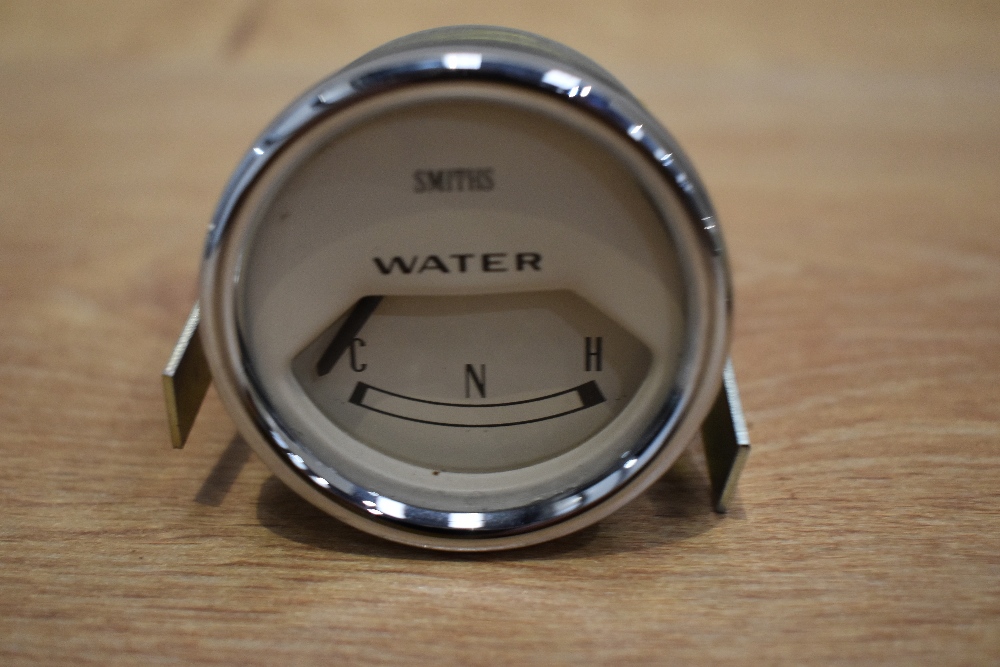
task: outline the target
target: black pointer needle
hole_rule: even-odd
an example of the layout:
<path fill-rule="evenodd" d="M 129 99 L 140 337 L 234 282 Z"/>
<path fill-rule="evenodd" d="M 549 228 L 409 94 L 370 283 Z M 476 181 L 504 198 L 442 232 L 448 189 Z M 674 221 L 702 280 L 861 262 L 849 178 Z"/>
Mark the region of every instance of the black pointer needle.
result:
<path fill-rule="evenodd" d="M 317 375 L 323 376 L 330 372 L 333 367 L 344 353 L 382 300 L 383 296 L 365 296 L 358 301 L 333 339 L 318 361 L 316 367 Z"/>

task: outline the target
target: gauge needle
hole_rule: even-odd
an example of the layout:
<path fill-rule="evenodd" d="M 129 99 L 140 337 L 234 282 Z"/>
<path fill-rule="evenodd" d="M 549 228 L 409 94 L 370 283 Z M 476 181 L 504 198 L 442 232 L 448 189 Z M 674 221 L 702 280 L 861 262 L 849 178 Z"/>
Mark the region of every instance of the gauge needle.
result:
<path fill-rule="evenodd" d="M 317 375 L 323 376 L 330 372 L 333 367 L 344 353 L 382 300 L 383 296 L 365 296 L 358 301 L 333 339 L 318 361 L 316 367 Z"/>

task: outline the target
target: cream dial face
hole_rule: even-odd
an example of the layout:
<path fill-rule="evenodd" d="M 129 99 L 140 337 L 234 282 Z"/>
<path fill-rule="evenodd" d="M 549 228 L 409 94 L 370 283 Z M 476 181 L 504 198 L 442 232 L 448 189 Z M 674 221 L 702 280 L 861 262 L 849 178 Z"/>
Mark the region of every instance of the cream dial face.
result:
<path fill-rule="evenodd" d="M 451 512 L 485 512 L 520 507 L 599 479 L 650 432 L 674 386 L 687 336 L 680 262 L 663 218 L 686 215 L 654 169 L 622 138 L 593 118 L 535 93 L 470 82 L 415 86 L 369 100 L 310 130 L 311 147 L 275 165 L 269 188 L 259 194 L 242 252 L 237 291 L 240 334 L 257 388 L 311 469 L 325 471 L 406 505 Z"/>

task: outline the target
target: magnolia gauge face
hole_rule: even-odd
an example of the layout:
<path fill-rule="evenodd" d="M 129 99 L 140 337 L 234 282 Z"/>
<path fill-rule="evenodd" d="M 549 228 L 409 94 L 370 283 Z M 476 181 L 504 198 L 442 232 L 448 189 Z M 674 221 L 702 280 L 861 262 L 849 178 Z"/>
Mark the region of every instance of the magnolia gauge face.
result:
<path fill-rule="evenodd" d="M 533 92 L 476 83 L 435 83 L 383 94 L 311 129 L 295 151 L 277 161 L 252 202 L 235 278 L 239 334 L 256 390 L 292 441 L 289 445 L 309 468 L 333 484 L 354 484 L 380 497 L 379 512 L 392 514 L 393 503 L 443 512 L 492 512 L 521 507 L 588 486 L 629 459 L 660 422 L 681 368 L 688 338 L 681 263 L 669 229 L 670 216 L 684 216 L 673 195 L 635 149 L 595 119 Z"/>

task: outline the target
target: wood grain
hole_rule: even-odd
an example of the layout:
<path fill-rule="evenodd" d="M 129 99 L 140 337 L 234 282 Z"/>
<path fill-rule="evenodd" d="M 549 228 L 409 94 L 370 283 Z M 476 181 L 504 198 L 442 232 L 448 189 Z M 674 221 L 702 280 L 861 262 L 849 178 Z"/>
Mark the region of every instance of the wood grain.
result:
<path fill-rule="evenodd" d="M 995 664 L 1000 661 L 1000 219 L 1000 10 L 991 2 L 543 2 L 466 2 L 256 2 L 0 3 L 0 660 L 5 664 L 859 664 Z M 692 452 L 648 494 L 600 525 L 547 546 L 493 556 L 452 556 L 420 552 L 371 539 L 320 514 L 283 487 L 248 451 L 212 392 L 184 451 L 170 450 L 157 378 L 191 303 L 205 226 L 225 179 L 256 132 L 288 101 L 317 79 L 383 41 L 424 27 L 463 22 L 498 23 L 533 30 L 582 49 L 621 77 L 673 131 L 699 166 L 719 209 L 731 251 L 737 295 L 734 353 L 755 445 L 733 512 L 723 518 L 710 513 L 704 463 Z"/>

